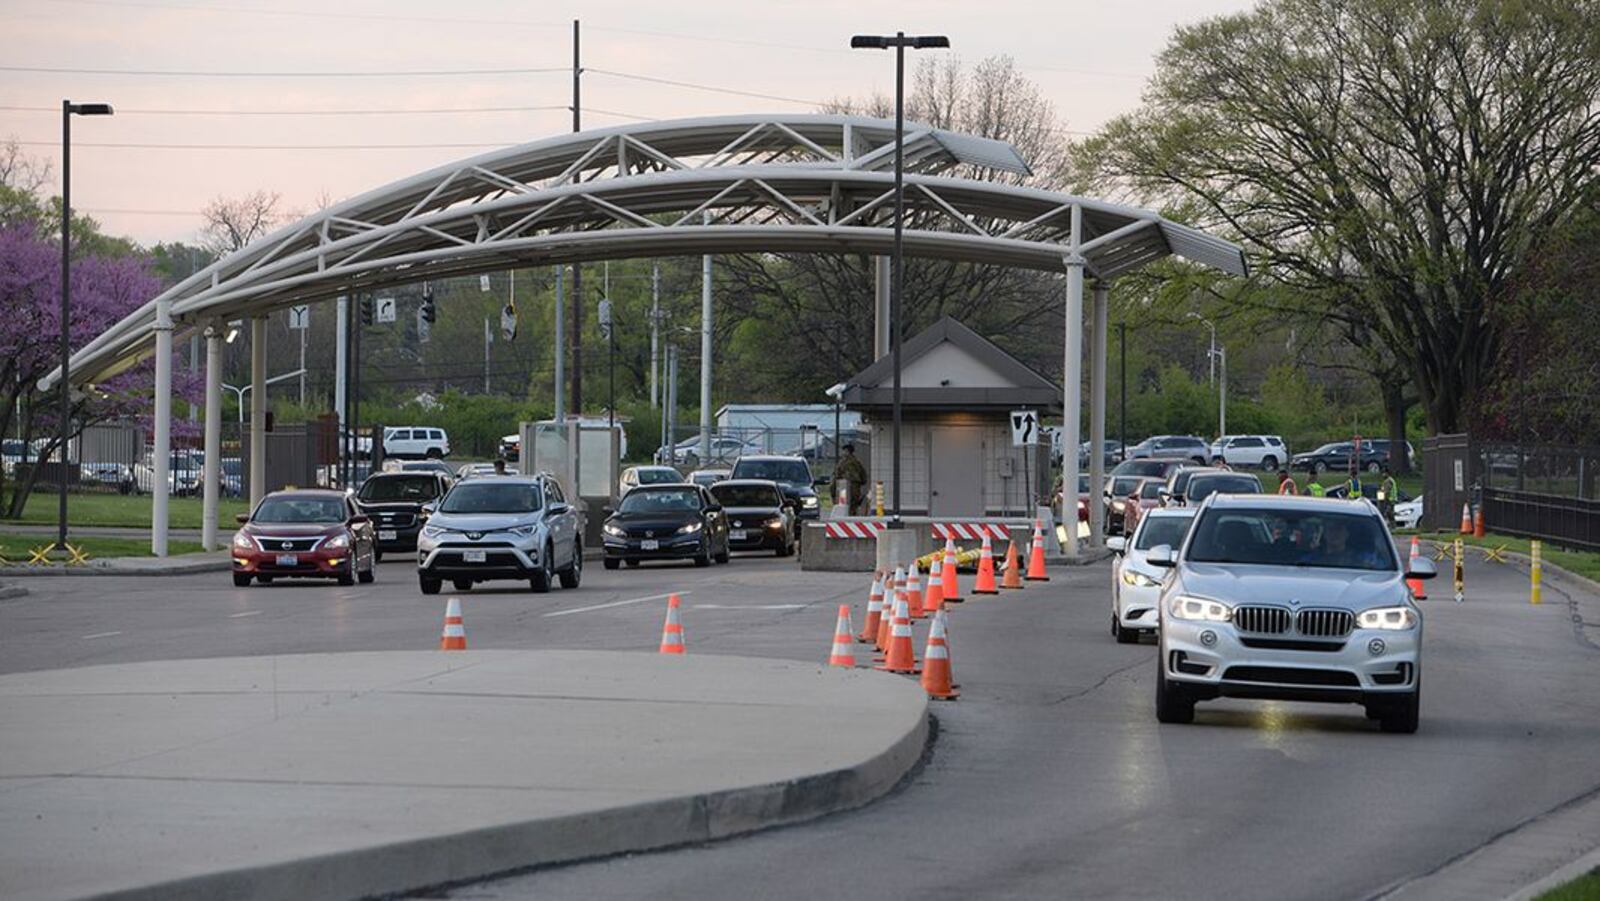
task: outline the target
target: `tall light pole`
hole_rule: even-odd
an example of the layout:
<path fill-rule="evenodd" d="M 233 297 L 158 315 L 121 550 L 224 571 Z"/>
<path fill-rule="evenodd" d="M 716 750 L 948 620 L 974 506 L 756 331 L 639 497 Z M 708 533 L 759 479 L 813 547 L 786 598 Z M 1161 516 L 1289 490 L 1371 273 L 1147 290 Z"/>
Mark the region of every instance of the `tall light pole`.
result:
<path fill-rule="evenodd" d="M 1219 389 L 1219 439 L 1226 434 L 1226 376 L 1225 349 L 1219 349 L 1216 339 L 1216 332 L 1214 324 L 1197 312 L 1192 311 L 1187 314 L 1187 318 L 1198 320 L 1207 326 L 1210 331 L 1211 341 L 1208 353 L 1210 364 L 1210 383 L 1217 386 L 1217 366 L 1219 357 L 1223 360 L 1222 383 Z"/>
<path fill-rule="evenodd" d="M 890 302 L 890 336 L 893 376 L 892 393 L 892 514 L 889 528 L 901 528 L 901 507 L 902 347 L 901 294 L 903 283 L 903 161 L 904 51 L 908 46 L 914 49 L 949 48 L 949 38 L 941 35 L 906 36 L 903 31 L 892 35 L 854 35 L 849 45 L 854 49 L 896 49 L 894 188 L 894 229 Z"/>
<path fill-rule="evenodd" d="M 70 124 L 72 115 L 113 115 L 113 107 L 104 103 L 75 104 L 64 98 L 62 105 L 62 201 L 60 349 L 61 367 L 59 436 L 61 468 L 59 480 L 58 545 L 65 547 L 68 538 L 67 498 L 70 403 L 70 232 L 71 213 L 70 192 Z"/>

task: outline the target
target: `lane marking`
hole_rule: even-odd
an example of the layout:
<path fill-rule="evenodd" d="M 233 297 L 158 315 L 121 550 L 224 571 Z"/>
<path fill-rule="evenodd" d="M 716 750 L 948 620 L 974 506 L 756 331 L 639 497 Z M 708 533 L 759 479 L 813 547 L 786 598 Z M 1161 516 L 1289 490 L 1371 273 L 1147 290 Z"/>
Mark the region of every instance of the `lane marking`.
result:
<path fill-rule="evenodd" d="M 231 614 L 229 618 L 241 618 L 254 616 L 262 614 L 265 611 L 259 610 L 254 610 L 252 611 L 247 611 Z"/>
<path fill-rule="evenodd" d="M 95 633 L 82 636 L 83 641 L 116 636 L 124 633 L 121 631 L 106 631 L 108 632 Z"/>
<path fill-rule="evenodd" d="M 690 609 L 735 610 L 781 610 L 802 609 L 810 605 L 806 604 L 796 603 L 792 604 L 754 605 L 692 604 Z"/>
<path fill-rule="evenodd" d="M 653 600 L 660 600 L 668 598 L 671 594 L 676 593 L 681 597 L 694 593 L 690 591 L 678 591 L 680 592 L 665 593 L 589 606 L 551 612 L 543 614 L 544 617 L 555 617 L 587 612 L 646 602 Z"/>

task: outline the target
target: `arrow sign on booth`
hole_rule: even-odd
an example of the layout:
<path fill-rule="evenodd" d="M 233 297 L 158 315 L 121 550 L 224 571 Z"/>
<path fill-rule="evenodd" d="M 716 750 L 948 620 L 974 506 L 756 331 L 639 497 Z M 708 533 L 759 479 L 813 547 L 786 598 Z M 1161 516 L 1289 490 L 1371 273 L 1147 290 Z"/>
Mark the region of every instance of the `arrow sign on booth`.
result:
<path fill-rule="evenodd" d="M 1010 417 L 1013 446 L 1025 446 L 1035 443 L 1039 430 L 1038 416 L 1036 412 L 1031 410 L 1020 410 L 1010 412 Z"/>

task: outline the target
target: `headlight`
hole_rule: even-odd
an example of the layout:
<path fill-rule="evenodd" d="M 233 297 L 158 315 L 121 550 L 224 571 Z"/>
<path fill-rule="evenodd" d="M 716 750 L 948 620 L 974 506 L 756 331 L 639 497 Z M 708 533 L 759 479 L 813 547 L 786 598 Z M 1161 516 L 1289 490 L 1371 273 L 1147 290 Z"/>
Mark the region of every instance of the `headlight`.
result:
<path fill-rule="evenodd" d="M 430 525 L 424 527 L 421 532 L 422 536 L 430 539 L 439 537 L 444 533 L 445 529 Z"/>
<path fill-rule="evenodd" d="M 1183 595 L 1178 595 L 1172 599 L 1169 605 L 1169 614 L 1180 620 L 1224 622 L 1231 620 L 1232 609 L 1229 605 L 1213 600 Z"/>
<path fill-rule="evenodd" d="M 1127 585 L 1138 587 L 1155 587 L 1160 584 L 1159 580 L 1150 577 L 1142 573 L 1126 568 L 1124 568 L 1121 575 L 1122 582 Z"/>
<path fill-rule="evenodd" d="M 232 543 L 235 548 L 250 550 L 254 550 L 256 546 L 253 540 L 245 532 L 241 531 L 235 534 Z"/>
<path fill-rule="evenodd" d="M 1419 622 L 1416 612 L 1408 606 L 1396 606 L 1369 609 L 1357 615 L 1358 628 L 1398 631 L 1413 629 Z"/>
<path fill-rule="evenodd" d="M 602 530 L 607 534 L 617 537 L 626 537 L 626 530 L 612 523 L 605 523 Z"/>
<path fill-rule="evenodd" d="M 532 524 L 525 525 L 514 527 L 510 530 L 513 534 L 522 537 L 528 537 L 532 535 L 536 529 L 536 525 Z"/>
<path fill-rule="evenodd" d="M 702 527 L 702 523 L 698 522 L 693 522 L 680 527 L 677 531 L 678 534 L 692 534 L 700 531 Z"/>
<path fill-rule="evenodd" d="M 334 550 L 349 548 L 350 542 L 348 533 L 341 533 L 328 540 L 323 546 L 323 549 Z"/>
<path fill-rule="evenodd" d="M 1122 500 L 1116 500 L 1112 502 L 1112 509 L 1119 512 L 1125 511 L 1126 502 Z"/>
<path fill-rule="evenodd" d="M 770 529 L 778 529 L 782 528 L 784 521 L 782 517 L 773 517 L 766 522 L 766 527 Z"/>
<path fill-rule="evenodd" d="M 819 501 L 816 496 L 806 496 L 801 499 L 802 506 L 808 509 L 818 507 Z"/>

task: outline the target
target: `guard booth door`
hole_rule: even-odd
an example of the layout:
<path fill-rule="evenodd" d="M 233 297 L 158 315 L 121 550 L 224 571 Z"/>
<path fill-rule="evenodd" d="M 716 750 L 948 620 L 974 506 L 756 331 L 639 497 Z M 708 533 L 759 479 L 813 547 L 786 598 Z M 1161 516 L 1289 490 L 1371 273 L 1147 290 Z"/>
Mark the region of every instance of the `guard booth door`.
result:
<path fill-rule="evenodd" d="M 973 517 L 983 515 L 982 477 L 983 469 L 983 437 L 980 429 L 953 427 L 932 427 L 930 431 L 930 478 L 929 515 L 936 517 Z"/>

